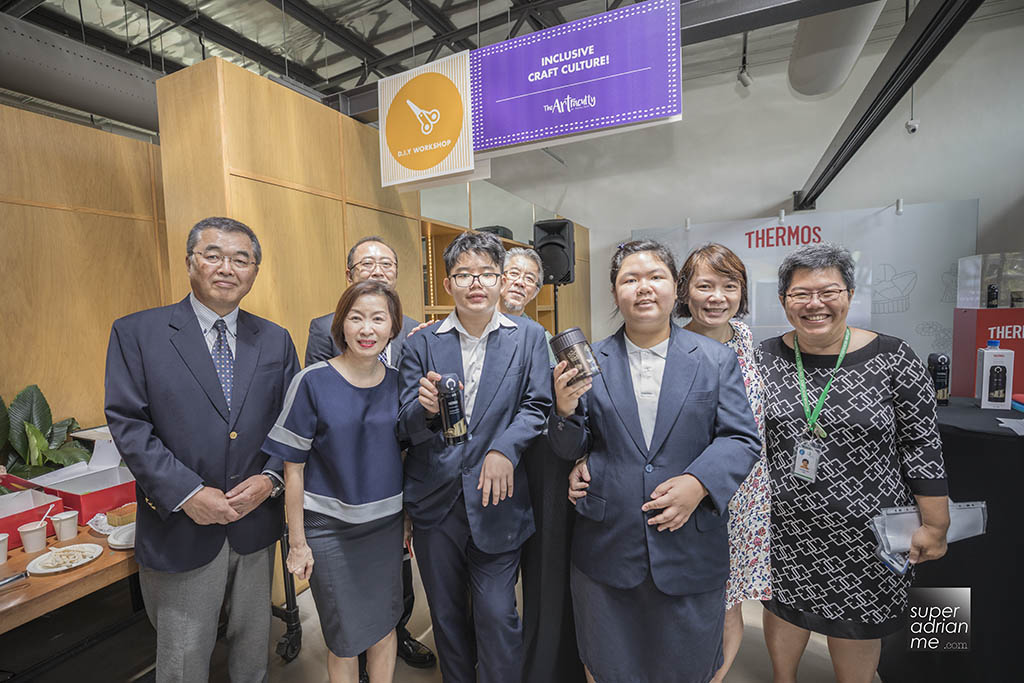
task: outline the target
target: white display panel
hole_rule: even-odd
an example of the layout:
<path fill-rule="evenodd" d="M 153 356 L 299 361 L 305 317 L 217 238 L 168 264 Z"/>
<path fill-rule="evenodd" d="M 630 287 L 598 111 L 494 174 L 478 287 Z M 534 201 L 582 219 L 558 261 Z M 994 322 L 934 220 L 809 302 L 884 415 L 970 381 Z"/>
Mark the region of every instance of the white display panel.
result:
<path fill-rule="evenodd" d="M 710 241 L 720 243 L 735 251 L 748 268 L 750 311 L 747 321 L 752 327 L 756 343 L 790 329 L 777 294 L 777 269 L 783 258 L 797 247 L 807 243 L 826 242 L 840 243 L 851 251 L 857 263 L 856 276 L 857 288 L 849 315 L 850 324 L 906 339 L 923 360 L 932 352 L 951 353 L 953 309 L 957 298 L 957 260 L 975 252 L 979 203 L 978 199 L 905 205 L 901 216 L 891 207 L 828 212 L 802 212 L 778 223 L 778 217 L 691 225 L 689 231 L 682 227 L 633 230 L 633 239 L 645 237 L 659 240 L 673 248 L 680 267 L 691 250 Z"/>

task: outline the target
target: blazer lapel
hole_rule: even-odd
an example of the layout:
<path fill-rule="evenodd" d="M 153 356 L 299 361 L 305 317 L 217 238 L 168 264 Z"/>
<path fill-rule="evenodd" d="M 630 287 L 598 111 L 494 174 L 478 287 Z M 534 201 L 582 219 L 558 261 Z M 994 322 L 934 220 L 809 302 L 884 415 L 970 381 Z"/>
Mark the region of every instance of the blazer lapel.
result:
<path fill-rule="evenodd" d="M 512 337 L 517 328 L 500 327 L 491 332 L 486 342 L 487 346 L 473 410 L 474 415 L 482 415 L 487 410 L 504 378 L 516 350 L 516 342 Z M 469 431 L 474 432 L 481 421 L 471 419 Z"/>
<path fill-rule="evenodd" d="M 260 348 L 259 327 L 255 320 L 246 311 L 239 311 L 236 329 L 236 344 L 232 393 L 233 399 L 230 413 L 229 428 L 233 428 L 237 420 L 251 385 L 260 354 Z"/>
<path fill-rule="evenodd" d="M 602 369 L 604 387 L 615 410 L 630 436 L 642 454 L 646 457 L 648 451 L 643 435 L 630 371 L 623 326 L 618 331 L 610 344 L 604 345 L 601 352 L 602 358 L 599 362 Z M 617 390 L 612 393 L 612 386 Z"/>
<path fill-rule="evenodd" d="M 223 390 L 218 379 L 211 354 L 199 326 L 198 320 L 187 297 L 174 308 L 169 324 L 171 328 L 170 341 L 181 357 L 218 412 L 226 422 L 229 418 L 229 412 Z"/>
<path fill-rule="evenodd" d="M 432 331 L 434 338 L 433 343 L 427 343 L 427 371 L 432 370 L 442 375 L 452 373 L 456 374 L 464 381 L 464 375 L 459 334 L 454 328 L 444 333 L 438 333 L 435 327 Z"/>
<path fill-rule="evenodd" d="M 649 452 L 647 458 L 652 459 L 657 454 L 678 417 L 683 405 L 693 383 L 700 363 L 693 353 L 697 349 L 697 345 L 691 341 L 684 341 L 685 335 L 673 324 L 660 391 L 656 421 Z"/>

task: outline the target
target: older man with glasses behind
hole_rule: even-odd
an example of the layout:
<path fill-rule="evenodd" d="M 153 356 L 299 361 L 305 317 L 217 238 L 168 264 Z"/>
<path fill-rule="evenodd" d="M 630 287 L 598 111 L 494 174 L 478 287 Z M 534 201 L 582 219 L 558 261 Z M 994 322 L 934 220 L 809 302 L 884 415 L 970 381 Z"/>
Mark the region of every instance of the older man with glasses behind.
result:
<path fill-rule="evenodd" d="M 380 280 L 393 289 L 396 285 L 398 274 L 398 260 L 396 252 L 379 236 L 369 236 L 361 239 L 352 246 L 347 257 L 346 278 L 349 285 L 369 280 Z M 414 604 L 411 558 L 406 552 L 403 564 L 403 612 L 397 627 L 398 643 L 398 656 L 411 666 L 417 668 L 430 668 L 436 664 L 436 657 L 427 646 L 414 639 L 406 628 L 412 613 Z M 332 338 L 331 331 L 334 312 L 311 320 L 305 356 L 305 366 L 337 356 L 340 352 Z M 403 316 L 402 330 L 398 336 L 387 345 L 382 353 L 383 361 L 390 366 L 398 368 L 405 338 L 420 325 L 417 321 L 407 316 Z M 365 671 L 365 656 L 360 656 L 360 681 L 368 680 Z"/>
<path fill-rule="evenodd" d="M 538 253 L 533 248 L 515 247 L 506 252 L 502 276 L 502 285 L 499 304 L 501 312 L 506 315 L 529 317 L 525 312 L 525 308 L 539 293 L 543 285 L 543 263 Z M 556 362 L 549 345 L 548 352 L 552 367 Z M 546 338 L 550 343 L 551 334 L 545 330 Z"/>

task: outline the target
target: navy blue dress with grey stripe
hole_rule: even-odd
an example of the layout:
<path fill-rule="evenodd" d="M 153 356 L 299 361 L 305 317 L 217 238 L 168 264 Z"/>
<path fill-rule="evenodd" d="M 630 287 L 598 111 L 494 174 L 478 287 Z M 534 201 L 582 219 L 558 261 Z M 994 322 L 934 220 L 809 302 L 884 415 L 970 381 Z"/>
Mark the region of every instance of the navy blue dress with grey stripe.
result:
<path fill-rule="evenodd" d="M 295 376 L 287 392 L 282 412 L 263 445 L 264 452 L 287 462 L 304 463 L 304 529 L 314 560 L 310 583 L 327 646 L 335 656 L 352 658 L 393 631 L 402 614 L 402 456 L 395 430 L 398 407 L 398 372 L 387 367 L 383 381 L 372 388 L 353 387 L 328 361 L 311 365 Z"/>

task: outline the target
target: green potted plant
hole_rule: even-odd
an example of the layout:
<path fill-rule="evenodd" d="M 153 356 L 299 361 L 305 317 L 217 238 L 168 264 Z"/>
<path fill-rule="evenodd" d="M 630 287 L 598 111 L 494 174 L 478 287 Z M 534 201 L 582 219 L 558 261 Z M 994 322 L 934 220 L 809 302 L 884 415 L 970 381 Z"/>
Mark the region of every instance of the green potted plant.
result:
<path fill-rule="evenodd" d="M 30 385 L 21 391 L 9 405 L 0 396 L 0 463 L 5 464 L 8 473 L 25 479 L 29 479 L 77 462 L 88 461 L 92 454 L 81 443 L 69 437 L 70 433 L 80 428 L 73 416 L 54 423 L 49 405 L 38 385 Z"/>

